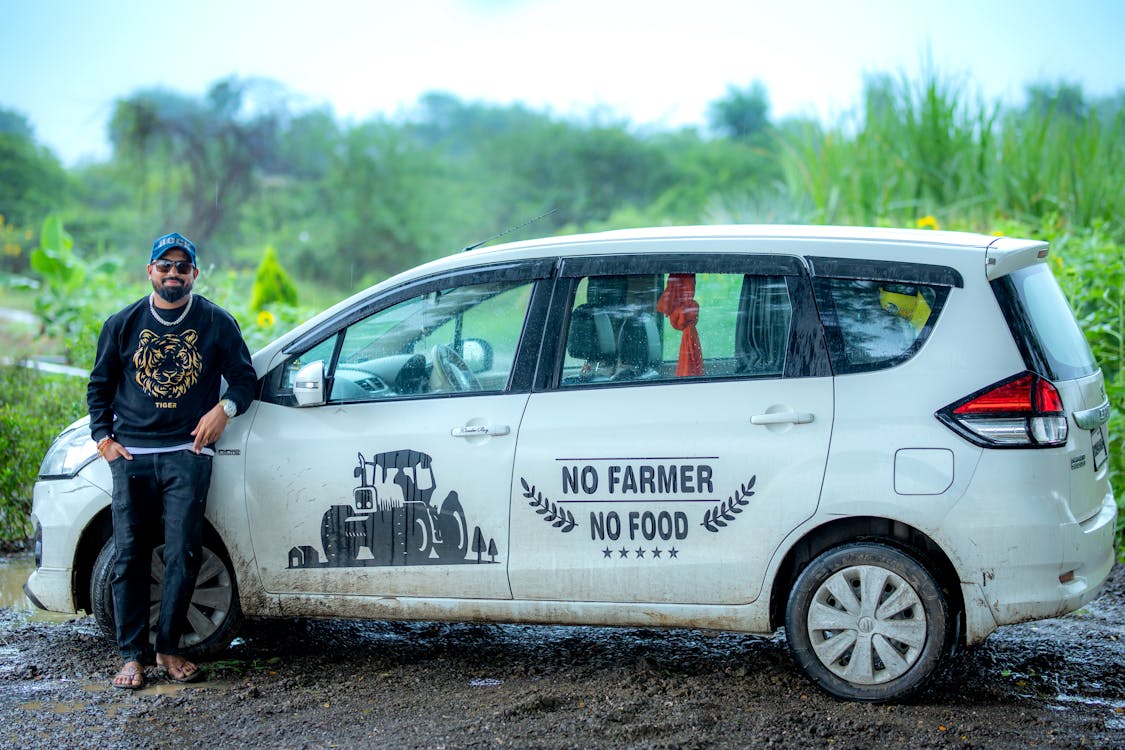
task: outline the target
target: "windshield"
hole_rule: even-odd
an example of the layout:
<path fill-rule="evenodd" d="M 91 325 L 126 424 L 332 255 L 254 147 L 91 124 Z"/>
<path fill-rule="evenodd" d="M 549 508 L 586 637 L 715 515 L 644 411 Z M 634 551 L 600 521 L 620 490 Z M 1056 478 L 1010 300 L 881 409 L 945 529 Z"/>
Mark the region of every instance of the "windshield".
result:
<path fill-rule="evenodd" d="M 1028 368 L 1053 380 L 1071 380 L 1089 375 L 1097 371 L 1097 364 L 1061 289 L 1046 264 L 1038 264 L 1017 271 L 993 282 L 993 286 Z"/>

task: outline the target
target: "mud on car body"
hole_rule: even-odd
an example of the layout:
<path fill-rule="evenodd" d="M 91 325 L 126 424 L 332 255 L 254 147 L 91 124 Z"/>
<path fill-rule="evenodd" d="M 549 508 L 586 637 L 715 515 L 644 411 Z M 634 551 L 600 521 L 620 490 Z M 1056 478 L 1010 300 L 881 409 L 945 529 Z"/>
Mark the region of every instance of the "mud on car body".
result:
<path fill-rule="evenodd" d="M 1045 243 L 957 233 L 853 228 L 732 226 L 651 229 L 554 238 L 472 250 L 413 269 L 338 304 L 255 354 L 261 395 L 219 441 L 207 516 L 206 555 L 185 643 L 201 654 L 224 649 L 242 615 L 430 619 L 712 628 L 765 633 L 784 627 L 796 661 L 816 684 L 838 697 L 869 701 L 897 700 L 920 687 L 960 645 L 981 642 L 999 625 L 1056 616 L 1094 599 L 1112 565 L 1116 507 L 1106 470 L 1108 402 L 1100 372 L 1050 271 Z M 34 498 L 39 561 L 26 590 L 45 609 L 92 612 L 110 630 L 109 475 L 80 420 L 59 437 L 44 461 Z"/>

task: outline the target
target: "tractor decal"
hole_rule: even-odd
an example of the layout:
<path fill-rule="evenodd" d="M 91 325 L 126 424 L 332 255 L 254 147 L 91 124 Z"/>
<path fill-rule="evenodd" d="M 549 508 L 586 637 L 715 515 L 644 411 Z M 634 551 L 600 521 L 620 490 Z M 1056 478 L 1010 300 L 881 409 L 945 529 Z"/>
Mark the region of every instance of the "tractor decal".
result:
<path fill-rule="evenodd" d="M 470 531 L 457 491 L 450 491 L 438 507 L 432 503 L 436 485 L 431 456 L 419 451 L 405 449 L 375 454 L 368 461 L 361 452 L 353 475 L 360 481 L 353 491 L 351 505 L 333 505 L 324 513 L 321 523 L 322 560 L 317 548 L 311 544 L 290 548 L 288 568 L 472 564 L 496 563 L 499 552 L 494 537 L 486 538 L 479 526 Z"/>

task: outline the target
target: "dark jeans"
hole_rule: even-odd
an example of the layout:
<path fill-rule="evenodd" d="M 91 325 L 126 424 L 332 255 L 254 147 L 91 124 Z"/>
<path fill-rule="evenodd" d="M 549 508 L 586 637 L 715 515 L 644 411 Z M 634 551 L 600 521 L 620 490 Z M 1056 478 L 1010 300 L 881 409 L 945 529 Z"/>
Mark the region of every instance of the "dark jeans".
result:
<path fill-rule="evenodd" d="M 116 553 L 111 581 L 118 646 L 123 660 L 152 664 L 155 658 L 149 643 L 150 589 L 154 562 L 152 550 L 163 542 L 163 592 L 156 624 L 155 651 L 162 654 L 180 654 L 179 645 L 200 565 L 204 513 L 212 466 L 211 457 L 183 450 L 177 452 L 137 455 L 131 460 L 119 458 L 109 463 L 113 479 L 112 511 L 113 531 Z"/>

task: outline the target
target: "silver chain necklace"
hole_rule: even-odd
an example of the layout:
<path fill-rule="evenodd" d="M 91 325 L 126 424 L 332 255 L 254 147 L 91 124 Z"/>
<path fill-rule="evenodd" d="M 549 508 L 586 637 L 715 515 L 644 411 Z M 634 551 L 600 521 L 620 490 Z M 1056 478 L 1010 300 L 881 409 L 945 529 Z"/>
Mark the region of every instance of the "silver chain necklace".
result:
<path fill-rule="evenodd" d="M 171 321 L 166 320 L 160 317 L 156 310 L 154 303 L 155 293 L 150 294 L 149 301 L 150 312 L 156 320 L 165 326 L 171 327 L 181 323 L 186 317 L 192 306 L 193 296 L 189 296 L 188 301 L 182 313 L 175 320 Z"/>

